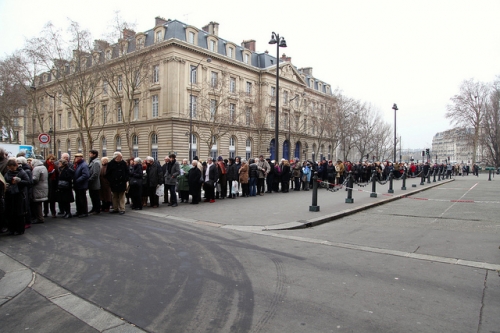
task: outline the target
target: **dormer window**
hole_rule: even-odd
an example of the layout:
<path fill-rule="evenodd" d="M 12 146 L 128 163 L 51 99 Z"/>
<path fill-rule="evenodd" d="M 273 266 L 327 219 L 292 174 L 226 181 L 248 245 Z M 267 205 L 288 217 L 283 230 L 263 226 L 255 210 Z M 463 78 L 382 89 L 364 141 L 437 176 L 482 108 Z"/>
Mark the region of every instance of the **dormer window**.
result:
<path fill-rule="evenodd" d="M 209 40 L 209 50 L 213 52 L 215 52 L 216 48 L 216 42 L 213 40 Z"/>
<path fill-rule="evenodd" d="M 234 56 L 234 49 L 231 47 L 228 48 L 228 52 L 227 56 L 231 58 L 235 57 Z"/>
<path fill-rule="evenodd" d="M 157 30 L 155 34 L 156 38 L 156 43 L 158 43 L 162 41 L 163 39 L 162 37 L 163 35 L 161 30 L 158 31 Z"/>
<path fill-rule="evenodd" d="M 111 50 L 106 50 L 105 55 L 106 60 L 111 60 L 112 54 Z"/>
<path fill-rule="evenodd" d="M 195 38 L 195 33 L 193 32 L 189 32 L 188 37 L 188 42 L 192 44 L 194 44 Z"/>

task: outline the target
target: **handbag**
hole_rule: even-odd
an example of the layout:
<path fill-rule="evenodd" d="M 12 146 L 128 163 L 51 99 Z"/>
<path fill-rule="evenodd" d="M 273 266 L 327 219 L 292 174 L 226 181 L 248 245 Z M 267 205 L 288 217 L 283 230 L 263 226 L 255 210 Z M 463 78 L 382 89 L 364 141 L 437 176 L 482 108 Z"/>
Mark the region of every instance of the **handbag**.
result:
<path fill-rule="evenodd" d="M 70 189 L 71 187 L 71 185 L 69 181 L 63 180 L 58 180 L 58 188 L 61 189 Z"/>

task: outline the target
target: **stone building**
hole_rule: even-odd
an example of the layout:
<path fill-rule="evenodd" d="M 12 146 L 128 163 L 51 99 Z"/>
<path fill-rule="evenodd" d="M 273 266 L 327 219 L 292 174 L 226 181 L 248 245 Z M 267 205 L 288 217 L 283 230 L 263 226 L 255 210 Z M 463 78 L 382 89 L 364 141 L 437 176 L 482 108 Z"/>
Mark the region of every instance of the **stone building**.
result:
<path fill-rule="evenodd" d="M 245 40 L 238 45 L 219 36 L 219 24 L 213 21 L 201 29 L 173 20 L 166 20 L 157 16 L 154 28 L 141 33 L 124 28 L 121 39 L 114 44 L 96 40 L 92 51 L 73 53 L 74 58 L 38 77 L 36 81 L 37 102 L 40 112 L 28 129 L 34 135 L 43 130 L 55 132 L 58 155 L 67 151 L 71 154 L 92 148 L 98 150 L 103 157 L 120 150 L 126 156 L 152 156 L 161 160 L 166 155 L 174 151 L 181 158 L 188 158 L 191 144 L 192 157 L 197 156 L 204 160 L 208 156 L 239 156 L 249 158 L 263 154 L 274 159 L 274 130 L 277 59 L 266 52 L 256 52 L 256 40 Z M 291 58 L 284 55 L 279 59 L 280 77 L 280 127 L 279 146 L 280 158 L 334 158 L 333 143 L 324 139 L 318 140 L 318 125 L 321 112 L 332 112 L 334 102 L 330 85 L 314 77 L 312 68 L 297 68 L 291 64 Z M 68 82 L 74 82 L 78 78 L 85 77 L 98 83 L 78 88 L 79 97 L 68 94 Z M 87 93 L 93 101 L 72 109 L 68 108 L 70 96 L 76 100 Z"/>
<path fill-rule="evenodd" d="M 471 134 L 471 129 L 466 130 L 459 128 L 455 128 L 443 132 L 439 132 L 434 135 L 432 142 L 431 156 L 432 160 L 441 163 L 446 162 L 466 164 L 472 163 L 473 144 L 468 139 Z"/>

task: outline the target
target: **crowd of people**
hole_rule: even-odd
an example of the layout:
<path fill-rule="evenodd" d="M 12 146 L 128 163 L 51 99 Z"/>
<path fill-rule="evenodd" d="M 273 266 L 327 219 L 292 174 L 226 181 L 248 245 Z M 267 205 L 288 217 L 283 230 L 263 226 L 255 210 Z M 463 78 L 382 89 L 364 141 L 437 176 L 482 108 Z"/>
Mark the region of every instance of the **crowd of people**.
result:
<path fill-rule="evenodd" d="M 391 173 L 398 179 L 406 170 L 408 178 L 435 171 L 444 172 L 448 177 L 469 174 L 468 165 L 437 164 L 423 163 L 359 162 L 323 160 L 317 163 L 309 160 L 301 161 L 297 158 L 290 161 L 283 159 L 277 161 L 261 156 L 247 160 L 239 157 L 224 159 L 221 155 L 215 160 L 209 157 L 203 162 L 196 157 L 191 163 L 186 159 L 178 163 L 175 153 L 165 157 L 163 166 L 152 157 L 123 159 L 121 152 L 115 152 L 111 158 L 105 157 L 100 158 L 97 150 L 89 150 L 87 161 L 82 153 L 75 154 L 72 162 L 69 154 L 63 153 L 58 161 L 54 155 L 49 155 L 45 161 L 27 158 L 21 152 L 16 158 L 10 158 L 0 146 L 0 232 L 20 235 L 33 224 L 43 223 L 48 216 L 67 219 L 75 217 L 82 218 L 102 213 L 125 214 L 127 204 L 133 210 L 141 210 L 145 207 L 158 208 L 162 197 L 162 203 L 175 208 L 181 203 L 198 204 L 202 202 L 214 203 L 218 199 L 234 199 L 238 197 L 253 197 L 275 192 L 308 191 L 312 186 L 312 176 L 316 171 L 318 179 L 334 186 L 342 184 L 349 172 L 356 182 L 369 182 L 374 171 L 378 180 L 386 180 Z M 478 168 L 474 165 L 471 171 L 477 176 Z M 72 203 L 76 209 L 73 213 Z M 90 197 L 90 211 L 88 201 Z"/>

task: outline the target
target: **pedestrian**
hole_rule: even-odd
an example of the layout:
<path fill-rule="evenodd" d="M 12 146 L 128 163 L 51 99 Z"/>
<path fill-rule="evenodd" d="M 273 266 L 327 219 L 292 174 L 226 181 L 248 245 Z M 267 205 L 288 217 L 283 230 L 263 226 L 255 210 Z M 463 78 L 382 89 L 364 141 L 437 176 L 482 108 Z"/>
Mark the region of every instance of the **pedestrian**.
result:
<path fill-rule="evenodd" d="M 73 184 L 75 193 L 76 215 L 80 218 L 88 217 L 88 213 L 87 192 L 89 181 L 90 174 L 89 171 L 89 167 L 83 157 L 83 154 L 77 152 L 74 159 L 74 180 Z"/>
<path fill-rule="evenodd" d="M 142 204 L 143 175 L 142 164 L 142 160 L 138 157 L 131 161 L 132 169 L 130 174 L 129 185 L 129 193 L 132 203 L 132 210 L 142 210 L 143 205 Z"/>
<path fill-rule="evenodd" d="M 244 197 L 248 197 L 249 195 L 249 169 L 248 164 L 246 159 L 242 159 L 241 161 L 241 165 L 238 171 L 239 173 L 239 181 L 241 185 L 242 189 L 242 196 Z"/>
<path fill-rule="evenodd" d="M 219 177 L 217 184 L 216 195 L 215 199 L 224 199 L 227 195 L 227 181 L 226 172 L 227 174 L 226 164 L 225 164 L 222 156 L 218 156 L 217 163 L 217 169 Z"/>
<path fill-rule="evenodd" d="M 189 194 L 190 194 L 192 199 L 191 204 L 198 204 L 201 200 L 201 187 L 203 180 L 202 175 L 202 171 L 198 167 L 198 161 L 193 159 L 192 166 L 188 171 L 187 178 L 188 186 L 189 190 Z"/>
<path fill-rule="evenodd" d="M 270 166 L 268 162 L 264 159 L 263 155 L 259 155 L 259 159 L 256 163 L 258 168 L 257 189 L 257 195 L 263 196 L 265 192 L 265 186 L 264 184 L 266 177 L 270 170 Z"/>
<path fill-rule="evenodd" d="M 236 198 L 236 194 L 238 191 L 238 180 L 239 176 L 238 174 L 238 170 L 235 163 L 235 159 L 233 158 L 229 158 L 228 161 L 227 172 L 226 176 L 227 184 L 229 190 L 227 191 L 229 192 L 227 198 L 231 198 L 234 199 Z"/>
<path fill-rule="evenodd" d="M 188 174 L 191 168 L 191 165 L 189 164 L 187 159 L 183 159 L 182 161 L 182 165 L 180 167 L 180 174 L 177 178 L 179 195 L 181 200 L 181 203 L 188 203 L 189 201 L 189 189 Z"/>
<path fill-rule="evenodd" d="M 250 159 L 249 162 L 248 170 L 249 184 L 249 196 L 251 197 L 256 196 L 257 192 L 257 184 L 258 172 L 258 168 L 257 164 L 254 159 Z"/>
<path fill-rule="evenodd" d="M 100 211 L 105 212 L 109 212 L 110 206 L 111 208 L 112 197 L 110 185 L 108 179 L 105 177 L 107 169 L 107 165 L 109 161 L 108 157 L 102 157 L 101 159 L 100 182 L 99 198 L 101 203 Z"/>
<path fill-rule="evenodd" d="M 281 189 L 282 193 L 288 193 L 289 191 L 290 182 L 291 170 L 290 165 L 288 160 L 284 159 L 282 159 L 281 174 Z"/>
<path fill-rule="evenodd" d="M 146 158 L 147 170 L 146 168 L 147 180 L 148 192 L 150 203 L 150 207 L 158 208 L 159 204 L 159 196 L 157 195 L 157 191 L 158 187 L 163 185 L 164 181 L 163 176 L 164 176 L 162 168 L 159 162 L 154 160 L 154 158 L 148 155 Z"/>
<path fill-rule="evenodd" d="M 69 162 L 65 159 L 61 159 L 58 164 L 59 164 L 59 175 L 56 194 L 58 203 L 62 213 L 63 213 L 63 218 L 67 219 L 72 217 L 71 208 L 71 203 L 75 201 L 73 192 L 72 188 L 73 186 L 74 170 L 69 166 Z"/>
<path fill-rule="evenodd" d="M 163 204 L 169 204 L 168 195 L 169 190 L 169 186 L 168 184 L 164 184 L 164 189 Z M 164 164 L 162 165 L 162 169 L 163 175 L 165 175 L 167 170 L 168 162 L 169 164 L 170 160 L 169 156 L 166 156 L 164 159 Z M 196 160 L 196 157 L 195 158 Z"/>
<path fill-rule="evenodd" d="M 129 178 L 129 172 L 128 167 L 126 163 L 123 159 L 121 152 L 113 152 L 113 159 L 109 162 L 107 166 L 106 175 L 105 175 L 109 182 L 112 194 L 113 211 L 109 213 L 118 213 L 122 215 L 125 214 L 125 193 L 127 185 Z"/>
<path fill-rule="evenodd" d="M 302 169 L 302 181 L 303 187 L 302 189 L 306 191 L 309 191 L 309 184 L 311 176 L 311 166 L 309 162 L 304 162 L 304 165 Z"/>
<path fill-rule="evenodd" d="M 89 178 L 88 182 L 89 194 L 92 204 L 92 208 L 89 214 L 100 214 L 100 198 L 99 193 L 101 185 L 100 184 L 100 180 L 101 162 L 98 157 L 98 150 L 89 150 L 89 161 L 88 165 L 89 169 Z"/>
<path fill-rule="evenodd" d="M 50 208 L 51 215 L 54 219 L 56 216 L 56 210 L 55 205 L 57 201 L 56 194 L 57 189 L 58 171 L 58 167 L 56 164 L 56 159 L 54 155 L 50 154 L 45 162 L 45 166 L 48 172 L 48 200 L 44 202 L 44 217 L 47 217 Z"/>
<path fill-rule="evenodd" d="M 206 199 L 203 201 L 213 203 L 215 202 L 215 196 L 214 192 L 216 183 L 219 178 L 217 167 L 213 162 L 212 157 L 207 157 L 206 167 L 204 170 L 204 190 Z"/>
<path fill-rule="evenodd" d="M 34 209 L 33 213 L 35 217 L 31 224 L 44 223 L 43 202 L 47 202 L 49 191 L 48 172 L 42 161 L 35 159 L 32 161 L 33 173 L 33 195 Z"/>
<path fill-rule="evenodd" d="M 28 195 L 28 187 L 31 182 L 28 175 L 17 162 L 16 159 L 9 159 L 7 162 L 7 171 L 4 177 L 7 189 L 5 195 L 5 207 L 9 207 L 5 211 L 6 225 L 11 235 L 19 235 L 24 234 L 25 228 L 25 217 L 28 213 L 28 204 L 26 199 Z"/>
<path fill-rule="evenodd" d="M 164 181 L 165 185 L 169 185 L 168 186 L 170 197 L 170 203 L 167 205 L 173 207 L 178 207 L 176 189 L 177 181 L 177 177 L 181 175 L 179 163 L 176 160 L 176 155 L 174 154 L 169 155 L 170 161 L 167 165 L 166 172 L 164 177 Z"/>

